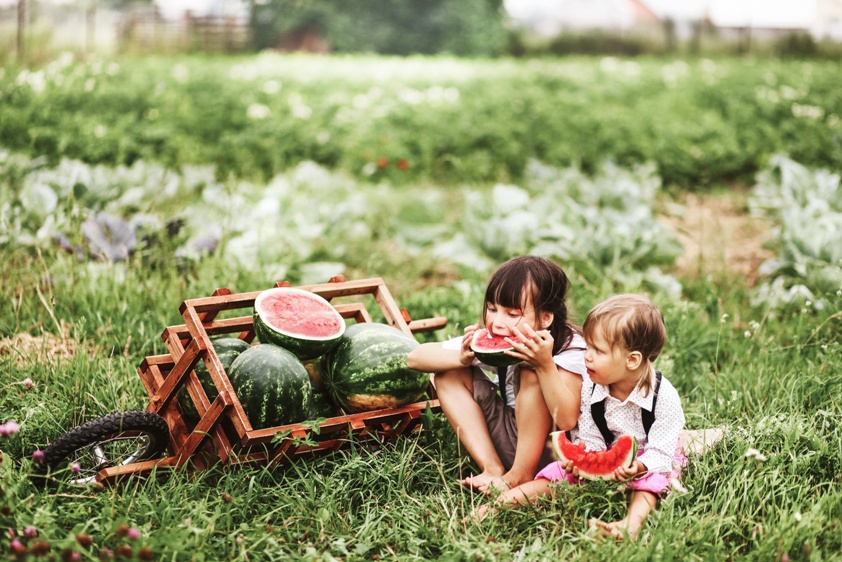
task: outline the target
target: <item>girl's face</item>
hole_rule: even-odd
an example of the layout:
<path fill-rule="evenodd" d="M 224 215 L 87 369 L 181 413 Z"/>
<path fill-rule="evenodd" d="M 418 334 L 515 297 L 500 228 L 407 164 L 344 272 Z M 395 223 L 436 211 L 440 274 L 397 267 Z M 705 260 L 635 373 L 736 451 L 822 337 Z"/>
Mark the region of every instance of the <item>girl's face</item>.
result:
<path fill-rule="evenodd" d="M 627 379 L 629 375 L 627 362 L 628 354 L 621 346 L 612 346 L 605 338 L 601 328 L 596 327 L 587 342 L 587 348 L 585 354 L 585 364 L 589 376 L 594 383 L 608 386 Z"/>
<path fill-rule="evenodd" d="M 488 330 L 496 336 L 501 336 L 515 338 L 514 330 L 516 326 L 522 333 L 527 325 L 534 330 L 546 329 L 552 323 L 552 313 L 544 313 L 540 315 L 540 323 L 530 299 L 527 299 L 525 309 L 512 308 L 489 302 L 486 307 L 485 324 Z"/>

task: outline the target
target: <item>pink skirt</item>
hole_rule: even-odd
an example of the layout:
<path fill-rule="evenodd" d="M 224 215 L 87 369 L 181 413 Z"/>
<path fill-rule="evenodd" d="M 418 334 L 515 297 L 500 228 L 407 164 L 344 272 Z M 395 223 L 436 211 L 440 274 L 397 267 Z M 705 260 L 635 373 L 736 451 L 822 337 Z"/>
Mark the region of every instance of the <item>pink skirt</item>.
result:
<path fill-rule="evenodd" d="M 687 459 L 679 443 L 676 447 L 673 468 L 670 473 L 649 473 L 644 476 L 623 483 L 623 485 L 633 490 L 646 491 L 662 497 L 668 493 L 670 488 L 670 479 L 679 477 L 681 472 L 677 469 L 686 465 Z M 536 475 L 535 479 L 545 479 L 555 483 L 565 480 L 571 483 L 581 483 L 581 480 L 568 473 L 561 467 L 561 463 L 557 461 L 549 464 Z M 639 450 L 638 457 L 642 454 L 643 450 Z"/>

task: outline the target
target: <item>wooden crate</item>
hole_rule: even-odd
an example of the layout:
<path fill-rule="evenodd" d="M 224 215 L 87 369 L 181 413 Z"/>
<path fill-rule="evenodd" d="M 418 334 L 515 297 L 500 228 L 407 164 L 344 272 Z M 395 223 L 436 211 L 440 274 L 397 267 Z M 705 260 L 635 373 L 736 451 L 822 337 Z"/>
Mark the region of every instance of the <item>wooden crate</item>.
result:
<path fill-rule="evenodd" d="M 273 465 L 289 463 L 300 457 L 309 457 L 341 448 L 352 441 L 378 443 L 417 430 L 422 422 L 421 415 L 425 410 L 439 411 L 439 404 L 431 387 L 429 400 L 394 408 L 333 417 L 317 425 L 298 423 L 269 428 L 253 429 L 208 338 L 214 335 L 234 335 L 250 343 L 255 337 L 252 320 L 253 303 L 261 291 L 237 294 L 223 288 L 215 291 L 211 297 L 185 300 L 179 308 L 185 324 L 167 327 L 161 335 L 170 353 L 146 357 L 137 369 L 150 400 L 147 410 L 157 413 L 165 419 L 170 430 L 169 457 L 105 469 L 97 474 L 97 481 L 112 480 L 124 475 L 150 471 L 155 467 L 180 467 L 189 462 L 191 467 L 204 468 L 217 463 L 232 465 L 257 462 Z M 398 308 L 382 279 L 378 278 L 350 281 L 337 277 L 324 284 L 296 287 L 314 292 L 327 299 L 344 318 L 360 322 L 373 322 L 365 301 L 372 300 L 379 308 L 386 323 L 408 334 L 436 330 L 446 325 L 447 319 L 439 317 L 413 321 L 405 311 Z M 210 402 L 193 369 L 199 361 L 204 361 L 219 395 Z M 201 418 L 195 423 L 183 415 L 176 393 L 184 384 Z M 220 319 L 220 312 L 245 308 L 247 315 Z M 285 281 L 275 287 L 290 286 Z"/>

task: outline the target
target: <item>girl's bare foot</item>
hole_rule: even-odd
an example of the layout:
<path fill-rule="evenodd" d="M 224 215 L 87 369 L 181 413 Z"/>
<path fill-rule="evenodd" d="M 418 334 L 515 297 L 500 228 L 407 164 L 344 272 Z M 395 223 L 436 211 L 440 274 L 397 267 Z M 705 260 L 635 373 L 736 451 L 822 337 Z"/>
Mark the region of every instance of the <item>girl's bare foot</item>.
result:
<path fill-rule="evenodd" d="M 640 525 L 633 526 L 627 519 L 608 523 L 595 519 L 590 519 L 588 523 L 589 529 L 598 533 L 602 536 L 609 537 L 619 540 L 623 540 L 627 537 L 631 540 L 636 539 L 640 529 Z"/>
<path fill-rule="evenodd" d="M 477 489 L 484 494 L 489 495 L 496 493 L 502 493 L 511 489 L 511 487 L 504 477 L 494 477 L 484 486 L 478 487 Z"/>
<path fill-rule="evenodd" d="M 472 475 L 460 481 L 461 484 L 472 488 L 483 493 L 488 494 L 489 487 L 504 490 L 508 489 L 508 483 L 507 485 L 500 475 L 495 475 L 484 472 L 478 475 Z M 500 487 L 500 482 L 503 482 L 503 488 Z"/>

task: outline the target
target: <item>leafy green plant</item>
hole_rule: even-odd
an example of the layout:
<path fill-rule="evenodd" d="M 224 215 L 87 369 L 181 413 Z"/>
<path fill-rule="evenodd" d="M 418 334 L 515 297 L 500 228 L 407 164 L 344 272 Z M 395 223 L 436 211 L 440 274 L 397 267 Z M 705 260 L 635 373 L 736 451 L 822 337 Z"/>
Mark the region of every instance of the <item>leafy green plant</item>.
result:
<path fill-rule="evenodd" d="M 766 304 L 774 307 L 811 305 L 824 306 L 823 295 L 842 291 L 842 186 L 839 174 L 824 169 L 812 170 L 780 154 L 771 160 L 769 167 L 760 173 L 749 204 L 754 212 L 773 218 L 778 225 L 773 243 L 778 256 L 765 262 L 761 267 L 761 273 L 766 276 L 766 281 L 756 288 L 753 296 L 755 304 Z"/>

